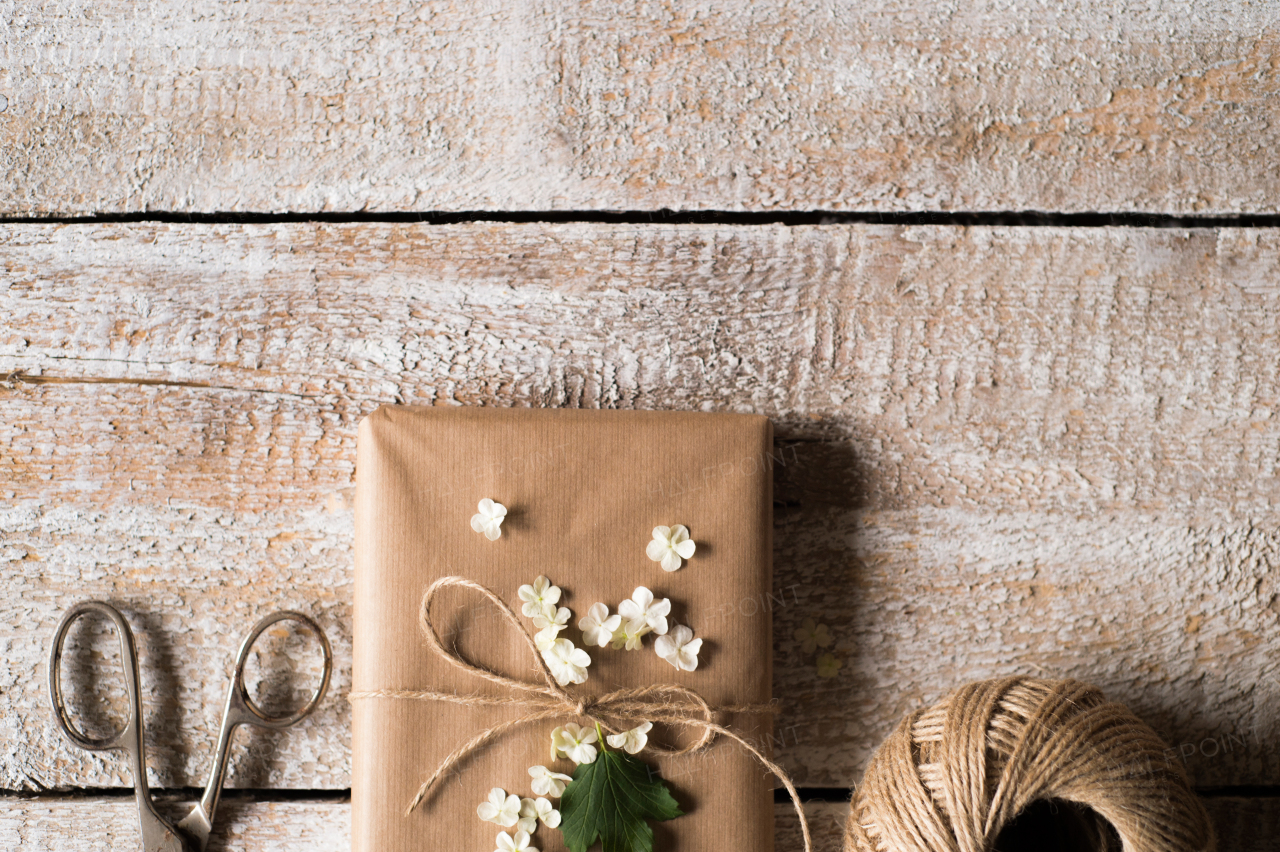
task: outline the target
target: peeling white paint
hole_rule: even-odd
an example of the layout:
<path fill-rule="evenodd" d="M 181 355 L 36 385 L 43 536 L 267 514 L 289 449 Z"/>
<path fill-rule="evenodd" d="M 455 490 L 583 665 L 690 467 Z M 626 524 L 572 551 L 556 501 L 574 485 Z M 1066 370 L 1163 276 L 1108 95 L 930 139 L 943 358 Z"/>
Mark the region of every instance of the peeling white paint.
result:
<path fill-rule="evenodd" d="M 129 4 L 67 0 L 35 6 L 7 0 L 0 9 L 9 32 L 0 205 L 10 216 L 145 211 L 659 210 L 981 210 L 1138 211 L 1187 214 L 1276 213 L 1274 80 L 1268 69 L 1278 35 L 1275 11 L 1266 3 L 1209 2 L 1136 5 L 1120 2 L 922 4 L 900 1 L 647 5 L 624 11 L 608 2 L 514 4 L 485 16 L 433 12 L 419 21 L 419 3 L 402 0 L 380 4 L 162 2 L 138 17 Z"/>

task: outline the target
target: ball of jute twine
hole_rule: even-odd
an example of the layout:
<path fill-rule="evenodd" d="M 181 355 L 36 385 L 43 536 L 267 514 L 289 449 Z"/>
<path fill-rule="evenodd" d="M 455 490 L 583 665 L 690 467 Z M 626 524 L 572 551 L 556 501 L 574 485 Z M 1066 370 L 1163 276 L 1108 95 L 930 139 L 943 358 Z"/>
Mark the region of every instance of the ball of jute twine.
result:
<path fill-rule="evenodd" d="M 977 682 L 958 689 L 931 708 L 911 714 L 903 720 L 875 754 L 853 798 L 845 835 L 844 852 L 993 852 L 1001 831 L 1029 806 L 1040 801 L 1067 802 L 1079 806 L 1092 824 L 1085 836 L 1094 838 L 1092 849 L 1105 850 L 1117 834 L 1124 852 L 1212 852 L 1216 845 L 1208 816 L 1190 787 L 1176 756 L 1170 757 L 1157 734 L 1121 704 L 1108 701 L 1098 689 L 1078 681 L 1014 678 Z"/>

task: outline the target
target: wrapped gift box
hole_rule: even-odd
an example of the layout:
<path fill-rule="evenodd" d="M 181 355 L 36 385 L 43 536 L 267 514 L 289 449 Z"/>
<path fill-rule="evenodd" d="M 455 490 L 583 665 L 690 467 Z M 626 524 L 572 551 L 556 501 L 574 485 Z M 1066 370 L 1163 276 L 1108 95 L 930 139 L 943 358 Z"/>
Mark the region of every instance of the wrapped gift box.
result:
<path fill-rule="evenodd" d="M 418 624 L 419 605 L 425 588 L 438 577 L 458 574 L 491 588 L 519 613 L 518 587 L 544 574 L 563 590 L 573 618 L 562 636 L 585 648 L 576 623 L 597 600 L 614 611 L 640 585 L 673 602 L 671 622 L 688 625 L 704 641 L 696 672 L 678 671 L 654 652 L 652 634 L 638 652 L 587 646 L 592 662 L 586 684 L 567 687 L 573 694 L 595 696 L 621 687 L 674 682 L 695 690 L 714 706 L 766 703 L 771 698 L 771 628 L 772 430 L 762 416 L 696 413 L 383 406 L 362 421 L 358 435 L 353 692 L 417 689 L 500 696 L 503 689 L 449 665 L 429 649 Z M 528 767 L 541 764 L 571 775 L 573 763 L 549 758 L 550 730 L 575 718 L 521 725 L 457 765 L 410 816 L 404 812 L 421 783 L 455 747 L 485 728 L 524 713 L 518 709 L 369 697 L 353 701 L 353 848 L 358 852 L 417 850 L 491 851 L 498 828 L 475 814 L 491 787 L 530 797 Z M 686 815 L 653 825 L 657 850 L 772 850 L 773 777 L 737 744 L 721 736 L 700 753 L 658 758 L 646 749 L 639 757 L 659 769 Z M 527 646 L 495 608 L 460 590 L 446 590 L 432 611 L 440 637 L 468 659 L 524 681 L 540 677 Z M 698 549 L 680 570 L 667 573 L 644 552 L 655 525 L 686 525 Z M 491 542 L 469 526 L 479 500 L 488 497 L 508 507 L 500 538 Z M 767 748 L 772 728 L 768 714 L 724 714 L 719 721 Z M 547 852 L 564 849 L 559 831 L 539 826 L 532 844 Z M 688 743 L 688 731 L 669 738 Z"/>

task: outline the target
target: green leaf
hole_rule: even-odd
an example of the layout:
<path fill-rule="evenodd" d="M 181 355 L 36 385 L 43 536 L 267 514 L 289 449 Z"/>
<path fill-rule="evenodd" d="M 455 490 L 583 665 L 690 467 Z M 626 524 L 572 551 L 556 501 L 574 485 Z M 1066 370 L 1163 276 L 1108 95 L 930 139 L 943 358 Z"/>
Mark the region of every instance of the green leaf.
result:
<path fill-rule="evenodd" d="M 567 784 L 560 805 L 562 820 L 560 828 L 570 852 L 584 852 L 599 840 L 605 852 L 653 852 L 653 832 L 647 820 L 667 821 L 683 813 L 664 782 L 648 765 L 636 758 L 617 750 L 602 750 L 594 762 L 578 765 L 573 774 L 573 781 Z"/>

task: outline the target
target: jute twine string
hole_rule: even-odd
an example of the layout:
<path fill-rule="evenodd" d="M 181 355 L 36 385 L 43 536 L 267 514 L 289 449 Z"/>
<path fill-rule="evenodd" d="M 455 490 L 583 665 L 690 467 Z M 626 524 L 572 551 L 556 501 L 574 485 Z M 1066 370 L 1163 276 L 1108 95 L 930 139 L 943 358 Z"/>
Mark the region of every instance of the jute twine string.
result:
<path fill-rule="evenodd" d="M 932 708 L 908 715 L 876 752 L 852 801 L 844 843 L 845 852 L 992 852 L 997 837 L 1028 805 L 1041 800 L 1064 800 L 1092 809 L 1096 823 L 1090 828 L 1101 850 L 1111 826 L 1121 840 L 1124 852 L 1212 852 L 1216 844 L 1207 814 L 1189 787 L 1181 765 L 1166 758 L 1166 747 L 1155 732 L 1121 704 L 1108 701 L 1097 688 L 1074 680 L 1010 678 L 968 684 L 952 693 Z"/>
<path fill-rule="evenodd" d="M 801 823 L 805 852 L 812 852 L 810 830 L 797 792 L 787 773 L 742 736 L 716 722 L 716 713 L 774 713 L 778 709 L 772 704 L 710 706 L 696 691 L 677 684 L 663 684 L 621 689 L 599 696 L 574 696 L 558 684 L 513 610 L 491 590 L 464 577 L 451 576 L 438 579 L 427 588 L 420 605 L 419 623 L 430 648 L 449 664 L 510 690 L 510 695 L 499 697 L 428 690 L 380 690 L 349 693 L 350 701 L 374 698 L 445 702 L 471 707 L 498 706 L 526 709 L 523 715 L 488 728 L 457 747 L 421 785 L 405 813 L 410 814 L 426 800 L 436 782 L 476 750 L 520 725 L 569 716 L 585 718 L 610 733 L 618 733 L 644 721 L 692 728 L 699 734 L 695 742 L 684 747 L 668 748 L 653 743 L 650 749 L 670 756 L 692 754 L 707 746 L 717 734 L 735 741 L 778 778 L 788 791 Z M 437 593 L 451 586 L 478 592 L 499 609 L 524 640 L 542 676 L 543 684 L 514 679 L 469 662 L 444 645 L 431 619 L 431 605 Z"/>

